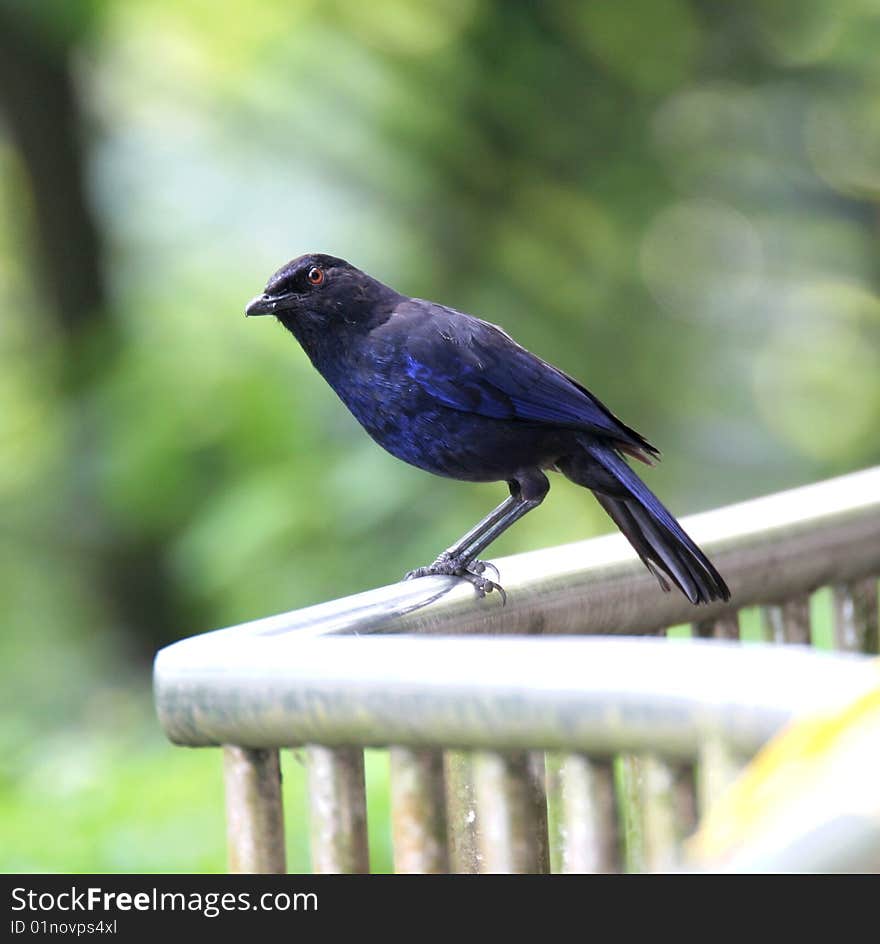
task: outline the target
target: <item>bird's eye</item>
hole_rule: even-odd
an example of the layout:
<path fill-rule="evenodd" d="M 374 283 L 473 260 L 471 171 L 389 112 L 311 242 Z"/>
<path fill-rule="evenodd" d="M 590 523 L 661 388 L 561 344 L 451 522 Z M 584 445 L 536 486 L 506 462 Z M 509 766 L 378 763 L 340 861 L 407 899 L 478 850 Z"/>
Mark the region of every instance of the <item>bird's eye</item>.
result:
<path fill-rule="evenodd" d="M 324 271 L 318 267 L 312 267 L 309 271 L 307 277 L 309 282 L 313 285 L 320 285 L 324 280 Z"/>

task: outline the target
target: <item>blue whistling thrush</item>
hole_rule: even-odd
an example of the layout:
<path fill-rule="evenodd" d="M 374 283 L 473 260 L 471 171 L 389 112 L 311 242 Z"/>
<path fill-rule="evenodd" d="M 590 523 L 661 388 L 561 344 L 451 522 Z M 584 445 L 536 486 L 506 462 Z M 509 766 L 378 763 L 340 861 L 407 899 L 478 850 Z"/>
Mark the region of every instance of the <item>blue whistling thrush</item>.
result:
<path fill-rule="evenodd" d="M 591 491 L 666 591 L 670 581 L 694 604 L 729 599 L 729 590 L 718 571 L 627 463 L 627 456 L 649 464 L 660 457 L 657 448 L 621 421 L 581 384 L 516 343 L 500 328 L 449 307 L 400 294 L 341 259 L 323 254 L 306 254 L 286 264 L 271 277 L 263 294 L 249 302 L 247 316 L 272 314 L 295 336 L 316 368 L 372 438 L 395 457 L 434 474 L 467 481 L 506 481 L 511 495 L 431 564 L 408 572 L 407 578 L 446 573 L 468 580 L 481 596 L 502 587 L 486 575 L 487 564 L 477 556 L 508 527 L 542 502 L 550 487 L 545 471 L 557 471 Z"/>

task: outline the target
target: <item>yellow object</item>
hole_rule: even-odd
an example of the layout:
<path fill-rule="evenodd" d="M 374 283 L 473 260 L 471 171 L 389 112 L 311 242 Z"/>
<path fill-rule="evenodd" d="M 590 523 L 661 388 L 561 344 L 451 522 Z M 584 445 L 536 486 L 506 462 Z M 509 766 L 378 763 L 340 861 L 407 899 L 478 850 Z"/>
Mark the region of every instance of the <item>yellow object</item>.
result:
<path fill-rule="evenodd" d="M 706 816 L 686 849 L 691 863 L 702 869 L 729 871 L 880 871 L 880 685 L 833 714 L 814 716 L 793 722 L 765 746 Z"/>

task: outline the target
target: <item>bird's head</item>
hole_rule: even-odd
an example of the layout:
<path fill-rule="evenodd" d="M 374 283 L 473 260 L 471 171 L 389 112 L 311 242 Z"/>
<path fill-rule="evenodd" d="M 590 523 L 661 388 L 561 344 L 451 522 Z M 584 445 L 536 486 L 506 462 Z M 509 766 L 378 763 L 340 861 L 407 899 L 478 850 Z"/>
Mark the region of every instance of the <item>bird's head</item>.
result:
<path fill-rule="evenodd" d="M 293 333 L 307 350 L 330 336 L 366 328 L 386 319 L 394 305 L 402 296 L 342 259 L 325 254 L 311 253 L 293 259 L 271 276 L 263 293 L 252 300 L 244 311 L 247 316 L 272 314 Z"/>

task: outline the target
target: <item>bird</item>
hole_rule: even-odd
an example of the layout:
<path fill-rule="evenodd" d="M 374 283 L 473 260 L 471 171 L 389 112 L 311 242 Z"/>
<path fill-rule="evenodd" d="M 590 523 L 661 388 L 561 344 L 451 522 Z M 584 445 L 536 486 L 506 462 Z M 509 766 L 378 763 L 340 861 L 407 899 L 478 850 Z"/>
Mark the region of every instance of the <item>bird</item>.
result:
<path fill-rule="evenodd" d="M 296 338 L 311 362 L 369 435 L 392 456 L 430 473 L 462 481 L 507 483 L 509 496 L 430 564 L 407 572 L 405 580 L 440 574 L 467 579 L 481 598 L 495 590 L 507 601 L 497 569 L 478 556 L 510 526 L 541 504 L 551 487 L 546 472 L 557 472 L 592 492 L 665 592 L 674 584 L 694 605 L 728 600 L 731 592 L 715 567 L 628 463 L 631 458 L 652 466 L 661 457 L 658 449 L 622 421 L 580 383 L 520 345 L 500 327 L 450 307 L 402 294 L 336 256 L 309 252 L 288 262 L 270 277 L 263 292 L 247 304 L 246 316 L 272 315 Z"/>

